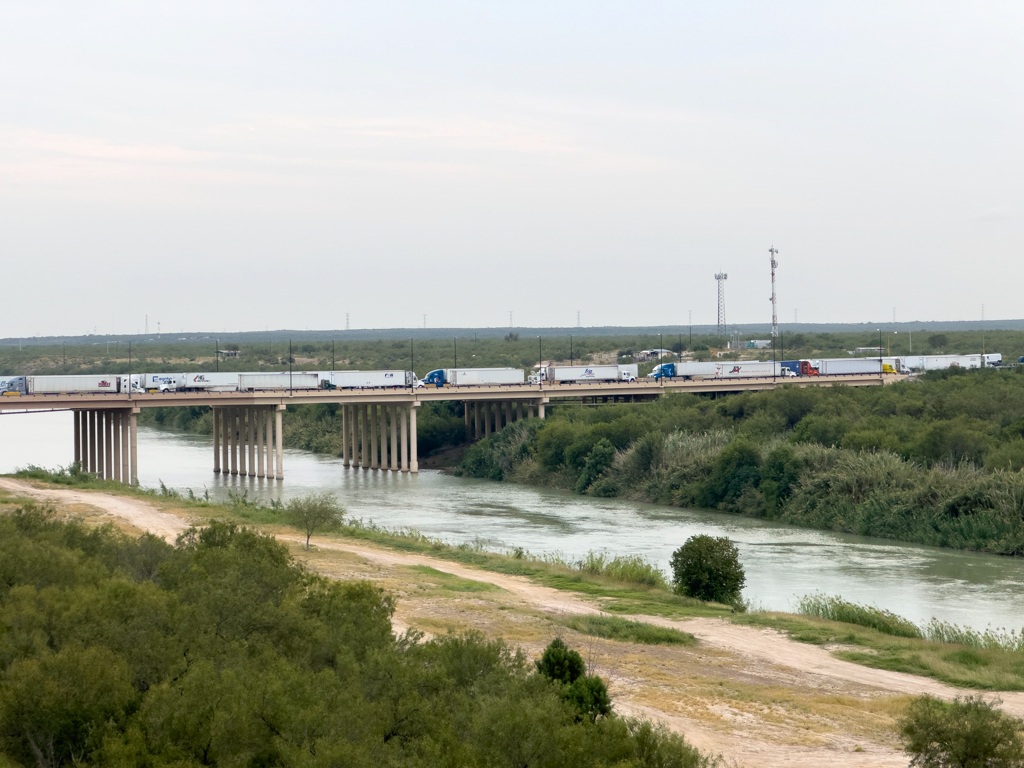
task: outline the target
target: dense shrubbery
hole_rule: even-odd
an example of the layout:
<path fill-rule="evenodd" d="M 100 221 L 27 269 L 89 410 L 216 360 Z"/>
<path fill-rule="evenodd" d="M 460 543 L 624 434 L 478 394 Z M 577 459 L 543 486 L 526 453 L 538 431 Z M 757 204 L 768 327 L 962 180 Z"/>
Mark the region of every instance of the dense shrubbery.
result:
<path fill-rule="evenodd" d="M 737 547 L 727 538 L 704 535 L 694 535 L 672 554 L 670 563 L 673 574 L 673 582 L 678 593 L 705 601 L 729 604 L 737 603 L 746 580 L 744 570 L 740 564 Z"/>
<path fill-rule="evenodd" d="M 421 641 L 414 635 L 395 637 L 391 630 L 392 600 L 366 582 L 334 582 L 294 566 L 284 546 L 253 531 L 219 523 L 183 534 L 174 548 L 149 535 L 133 540 L 112 528 L 92 529 L 55 521 L 35 510 L 0 516 L 0 756 L 24 765 L 273 766 L 450 766 L 473 765 L 587 766 L 702 766 L 710 763 L 680 738 L 643 723 L 612 716 L 601 679 L 579 673 L 559 683 L 532 671 L 522 653 L 474 634 Z"/>
<path fill-rule="evenodd" d="M 653 403 L 582 408 L 557 405 L 546 422 L 516 423 L 469 448 L 459 471 L 465 475 L 548 485 L 597 496 L 618 496 L 673 505 L 712 508 L 810 526 L 958 548 L 970 548 L 1006 554 L 1024 553 L 1024 375 L 1015 370 L 949 371 L 886 387 L 781 388 L 775 391 L 738 394 L 711 400 L 692 395 L 669 395 Z"/>
<path fill-rule="evenodd" d="M 920 768 L 1020 768 L 1024 763 L 1024 722 L 1000 711 L 996 702 L 986 701 L 980 696 L 959 696 L 950 704 L 928 696 L 920 697 L 913 702 L 899 725 L 906 752 L 912 756 L 910 766 Z"/>

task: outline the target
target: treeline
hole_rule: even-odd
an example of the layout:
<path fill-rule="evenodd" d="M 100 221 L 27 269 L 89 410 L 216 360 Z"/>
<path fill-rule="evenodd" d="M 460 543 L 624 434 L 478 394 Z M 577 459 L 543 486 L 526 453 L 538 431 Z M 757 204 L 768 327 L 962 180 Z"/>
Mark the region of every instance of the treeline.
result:
<path fill-rule="evenodd" d="M 471 336 L 443 339 L 350 341 L 326 339 L 291 344 L 292 366 L 311 369 L 413 369 L 421 377 L 431 370 L 456 366 L 533 368 L 539 360 L 587 360 L 597 354 L 614 352 L 621 362 L 631 362 L 633 353 L 662 346 L 673 351 L 689 351 L 698 359 L 710 359 L 713 351 L 723 350 L 728 340 L 711 335 L 660 334 L 537 338 L 526 333 L 511 332 L 504 338 L 475 338 Z M 106 373 L 196 371 L 287 371 L 289 362 L 288 339 L 269 339 L 262 341 L 219 345 L 221 350 L 237 351 L 237 356 L 216 358 L 217 343 L 133 344 L 130 363 L 126 343 L 99 343 L 87 346 L 0 347 L 0 375 L 39 373 Z M 952 331 L 943 333 L 883 334 L 882 345 L 894 355 L 937 353 L 1001 352 L 1008 363 L 1024 354 L 1024 335 L 1017 331 Z M 868 330 L 862 333 L 783 333 L 776 353 L 788 359 L 816 357 L 841 357 L 859 347 L 878 347 L 879 334 Z M 742 355 L 771 360 L 770 350 L 739 350 Z"/>
<path fill-rule="evenodd" d="M 680 506 L 701 507 L 775 519 L 801 525 L 943 546 L 1017 555 L 1024 554 L 1024 389 L 1024 368 L 1012 371 L 956 369 L 885 387 L 784 388 L 708 399 L 694 395 L 672 394 L 650 404 L 595 407 L 555 405 L 546 421 L 519 422 L 469 448 L 458 471 L 469 476 L 558 487 L 597 496 L 628 498 Z"/>
<path fill-rule="evenodd" d="M 149 534 L 134 540 L 112 528 L 88 529 L 29 509 L 0 517 L 0 763 L 47 766 L 364 766 L 368 768 L 484 765 L 686 767 L 712 764 L 682 739 L 650 724 L 614 716 L 596 676 L 553 674 L 552 659 L 579 659 L 556 642 L 535 670 L 521 652 L 477 634 L 452 635 L 425 642 L 412 632 L 396 637 L 391 631 L 392 598 L 368 582 L 336 582 L 311 574 L 292 562 L 284 546 L 256 532 L 219 523 L 184 533 L 174 548 Z"/>

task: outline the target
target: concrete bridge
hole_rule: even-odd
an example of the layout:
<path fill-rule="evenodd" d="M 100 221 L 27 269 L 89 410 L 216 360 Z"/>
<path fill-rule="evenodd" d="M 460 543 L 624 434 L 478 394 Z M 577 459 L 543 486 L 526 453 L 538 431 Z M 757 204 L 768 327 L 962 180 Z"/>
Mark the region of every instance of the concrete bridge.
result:
<path fill-rule="evenodd" d="M 341 405 L 344 440 L 342 458 L 345 465 L 396 472 L 418 472 L 416 410 L 423 402 L 456 400 L 464 402 L 466 428 L 477 440 L 523 418 L 545 418 L 545 406 L 554 400 L 572 399 L 594 404 L 650 401 L 671 392 L 714 394 L 773 389 L 779 386 L 878 386 L 905 379 L 899 374 L 783 378 L 751 378 L 621 382 L 425 388 L 282 391 L 20 395 L 0 397 L 0 411 L 37 412 L 72 411 L 74 415 L 74 459 L 85 471 L 120 482 L 137 484 L 137 416 L 143 407 L 210 406 L 213 414 L 213 471 L 219 473 L 283 480 L 282 414 L 287 405 L 330 403 Z"/>

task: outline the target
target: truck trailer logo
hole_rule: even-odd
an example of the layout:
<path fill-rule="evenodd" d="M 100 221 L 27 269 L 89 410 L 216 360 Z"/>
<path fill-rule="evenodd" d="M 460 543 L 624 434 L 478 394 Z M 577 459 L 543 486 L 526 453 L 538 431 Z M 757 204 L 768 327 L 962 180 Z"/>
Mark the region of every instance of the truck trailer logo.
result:
<path fill-rule="evenodd" d="M 742 369 L 741 370 L 741 366 L 736 365 L 728 372 L 733 373 L 740 373 Z"/>
<path fill-rule="evenodd" d="M 99 387 L 111 387 L 112 385 L 111 383 L 105 380 L 101 380 L 97 385 Z"/>

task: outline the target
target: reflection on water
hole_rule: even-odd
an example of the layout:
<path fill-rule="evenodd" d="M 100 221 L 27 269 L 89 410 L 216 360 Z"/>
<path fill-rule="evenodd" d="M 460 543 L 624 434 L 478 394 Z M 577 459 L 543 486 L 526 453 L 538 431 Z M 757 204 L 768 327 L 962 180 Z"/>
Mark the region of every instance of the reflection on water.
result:
<path fill-rule="evenodd" d="M 594 550 L 647 557 L 666 569 L 671 552 L 696 532 L 727 536 L 737 542 L 747 574 L 745 597 L 766 608 L 791 609 L 799 595 L 819 591 L 893 610 L 916 621 L 938 618 L 982 628 L 989 624 L 1019 628 L 1024 622 L 1024 561 L 796 528 L 732 515 L 586 497 L 501 483 L 452 477 L 433 470 L 416 475 L 344 468 L 340 460 L 291 450 L 285 451 L 285 481 L 213 475 L 211 439 L 142 427 L 139 436 L 139 472 L 142 485 L 193 489 L 198 496 L 208 489 L 213 498 L 226 500 L 229 489 L 265 499 L 285 499 L 313 491 L 336 491 L 351 515 L 391 527 L 408 526 L 449 541 L 483 540 L 496 547 L 521 546 L 535 553 L 557 552 L 574 559 Z M 72 428 L 69 414 L 0 415 L 0 473 L 31 463 L 51 467 L 70 463 Z"/>

